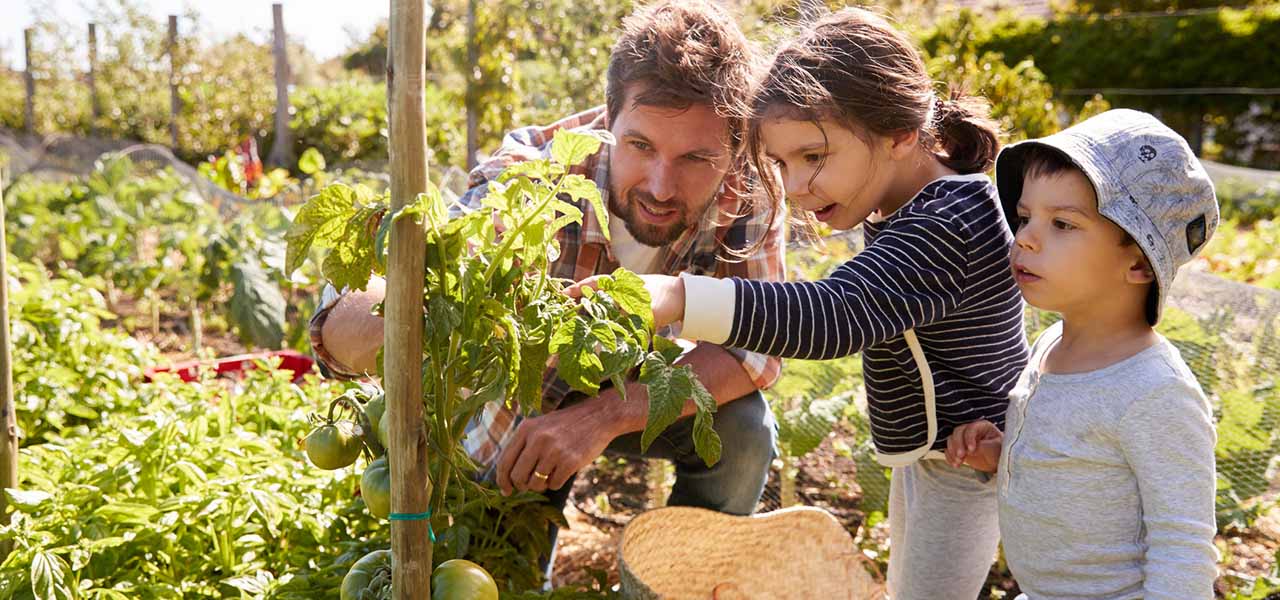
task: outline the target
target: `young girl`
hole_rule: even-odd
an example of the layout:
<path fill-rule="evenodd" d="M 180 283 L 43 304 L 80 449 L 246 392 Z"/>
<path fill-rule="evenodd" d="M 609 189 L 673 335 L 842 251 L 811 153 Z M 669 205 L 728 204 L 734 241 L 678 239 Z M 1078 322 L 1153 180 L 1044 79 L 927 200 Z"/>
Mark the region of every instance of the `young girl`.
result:
<path fill-rule="evenodd" d="M 1007 264 L 1012 238 L 986 171 L 998 149 L 997 131 L 981 102 L 964 97 L 938 98 L 921 58 L 907 38 L 881 18 L 863 10 L 846 9 L 818 21 L 778 51 L 756 94 L 748 142 L 770 195 L 776 198 L 784 187 L 788 202 L 838 230 L 864 225 L 866 248 L 822 281 L 782 283 L 686 276 L 646 278 L 658 322 L 684 321 L 681 336 L 783 357 L 826 360 L 862 352 L 870 420 L 878 461 L 893 468 L 889 512 L 891 546 L 888 583 L 893 600 L 972 600 L 982 587 L 998 544 L 996 490 L 990 477 L 968 466 L 952 467 L 943 458 L 948 436 L 955 426 L 983 419 L 1002 425 L 1010 392 L 1028 358 L 1021 297 Z"/>

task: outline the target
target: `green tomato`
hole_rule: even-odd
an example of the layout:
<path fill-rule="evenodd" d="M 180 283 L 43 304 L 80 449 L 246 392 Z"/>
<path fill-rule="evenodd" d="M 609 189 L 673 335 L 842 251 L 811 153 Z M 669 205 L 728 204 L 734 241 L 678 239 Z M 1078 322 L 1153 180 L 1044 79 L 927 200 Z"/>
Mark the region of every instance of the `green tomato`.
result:
<path fill-rule="evenodd" d="M 385 455 L 371 462 L 364 472 L 360 484 L 361 496 L 364 500 L 369 510 L 370 514 L 380 519 L 388 518 L 390 512 L 391 496 L 389 463 Z"/>
<path fill-rule="evenodd" d="M 388 456 L 384 455 L 372 461 L 362 475 L 360 485 L 361 495 L 371 515 L 381 519 L 386 519 L 390 516 L 391 496 L 390 468 Z M 426 496 L 430 497 L 433 487 L 430 481 L 425 481 Z"/>
<path fill-rule="evenodd" d="M 364 407 L 365 412 L 369 420 L 371 431 L 376 432 L 379 430 L 379 425 L 386 408 L 385 397 L 384 393 L 378 393 L 369 400 Z"/>
<path fill-rule="evenodd" d="M 377 550 L 367 554 L 354 563 L 344 578 L 340 590 L 340 600 L 359 600 L 363 591 L 369 589 L 380 569 L 391 567 L 391 550 Z"/>
<path fill-rule="evenodd" d="M 499 596 L 495 581 L 487 571 L 475 563 L 461 559 L 453 559 L 440 564 L 434 571 L 431 584 L 432 600 L 497 600 Z"/>
<path fill-rule="evenodd" d="M 390 424 L 390 419 L 384 418 L 380 420 L 376 430 L 378 439 L 384 448 L 389 450 L 390 447 L 389 442 L 390 436 L 389 432 Z"/>
<path fill-rule="evenodd" d="M 304 447 L 309 460 L 318 468 L 329 470 L 339 469 L 352 465 L 358 457 L 363 446 L 360 436 L 356 434 L 356 424 L 349 421 L 340 421 L 318 426 L 305 438 Z"/>

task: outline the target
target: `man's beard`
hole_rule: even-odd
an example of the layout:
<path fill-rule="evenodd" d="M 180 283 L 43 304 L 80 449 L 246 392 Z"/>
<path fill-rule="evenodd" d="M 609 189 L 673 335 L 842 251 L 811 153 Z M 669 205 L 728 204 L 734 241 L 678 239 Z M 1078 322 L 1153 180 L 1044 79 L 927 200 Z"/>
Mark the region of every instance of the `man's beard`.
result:
<path fill-rule="evenodd" d="M 608 202 L 608 207 L 613 216 L 621 219 L 629 233 L 642 244 L 653 247 L 659 247 L 673 243 L 693 225 L 685 204 L 677 202 L 668 203 L 678 214 L 678 219 L 669 225 L 655 225 L 645 222 L 644 217 L 637 213 L 642 210 L 640 204 L 641 200 L 652 206 L 659 206 L 663 205 L 646 192 L 634 189 L 628 192 L 626 202 L 622 201 L 619 194 L 611 193 Z"/>

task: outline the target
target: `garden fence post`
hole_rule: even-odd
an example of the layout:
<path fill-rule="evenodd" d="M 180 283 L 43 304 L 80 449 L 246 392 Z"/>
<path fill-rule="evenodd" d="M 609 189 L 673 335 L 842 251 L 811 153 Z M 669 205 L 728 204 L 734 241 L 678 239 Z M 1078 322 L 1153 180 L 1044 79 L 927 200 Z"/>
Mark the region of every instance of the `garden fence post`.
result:
<path fill-rule="evenodd" d="M 391 513 L 420 515 L 429 511 L 427 443 L 423 426 L 422 385 L 423 287 L 425 272 L 425 235 L 423 226 L 407 218 L 391 227 L 387 272 L 384 331 L 384 382 L 387 400 L 386 418 L 390 420 L 388 457 L 391 474 Z M 387 77 L 390 127 L 391 215 L 426 191 L 428 180 L 425 113 L 425 19 L 424 0 L 391 0 L 389 54 Z M 396 600 L 420 600 L 430 597 L 431 549 L 428 519 L 392 520 L 393 596 Z"/>
<path fill-rule="evenodd" d="M 478 120 L 477 93 L 478 81 L 474 74 L 478 64 L 478 41 L 476 37 L 476 18 L 477 0 L 468 0 L 467 17 L 467 59 L 465 100 L 466 122 L 466 167 L 469 173 L 476 165 L 476 159 L 478 148 Z"/>
<path fill-rule="evenodd" d="M 287 43 L 282 12 L 282 4 L 276 2 L 273 6 L 273 44 L 276 98 L 274 140 L 268 163 L 287 168 L 294 162 L 290 124 L 288 82 L 291 74 L 287 53 Z"/>
<path fill-rule="evenodd" d="M 35 85 L 33 71 L 33 60 L 32 55 L 34 30 L 29 28 L 24 30 L 25 62 L 24 78 L 26 91 L 25 101 L 24 122 L 26 134 L 35 134 L 34 109 Z"/>
<path fill-rule="evenodd" d="M 90 128 L 91 134 L 96 135 L 98 121 L 101 115 L 101 105 L 96 85 L 97 65 L 97 46 L 96 23 L 88 23 L 88 40 L 89 46 L 88 50 L 89 64 L 87 83 L 89 89 L 91 104 L 91 119 Z"/>
<path fill-rule="evenodd" d="M 177 15 L 168 15 L 168 52 L 170 67 L 170 125 L 171 147 L 176 151 L 178 147 L 178 123 L 180 107 L 178 92 L 177 39 Z"/>
<path fill-rule="evenodd" d="M 4 203 L 0 199 L 0 488 L 18 488 L 18 465 L 19 433 L 14 405 L 8 303 L 7 272 L 7 246 L 4 223 L 5 216 Z M 0 525 L 8 525 L 10 520 L 7 510 L 7 496 L 0 492 Z M 12 548 L 11 541 L 0 542 L 0 562 L 4 561 Z M 4 189 L 4 182 L 0 178 L 0 190 Z"/>

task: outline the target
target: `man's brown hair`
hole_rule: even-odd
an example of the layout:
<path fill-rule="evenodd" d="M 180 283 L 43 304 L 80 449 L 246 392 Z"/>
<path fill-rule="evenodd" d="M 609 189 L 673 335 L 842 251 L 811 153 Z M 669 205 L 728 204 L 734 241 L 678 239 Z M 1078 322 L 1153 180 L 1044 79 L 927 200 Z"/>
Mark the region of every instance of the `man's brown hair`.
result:
<path fill-rule="evenodd" d="M 732 17 L 718 4 L 705 0 L 666 0 L 642 7 L 623 21 L 621 36 L 613 49 L 607 74 L 606 102 L 609 121 L 614 123 L 626 103 L 680 109 L 699 103 L 708 104 L 720 116 L 728 120 L 732 149 L 737 157 L 743 145 L 746 109 L 749 91 L 757 59 L 755 50 Z M 644 84 L 633 97 L 627 97 L 627 86 L 635 83 Z"/>

